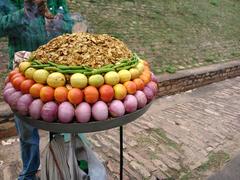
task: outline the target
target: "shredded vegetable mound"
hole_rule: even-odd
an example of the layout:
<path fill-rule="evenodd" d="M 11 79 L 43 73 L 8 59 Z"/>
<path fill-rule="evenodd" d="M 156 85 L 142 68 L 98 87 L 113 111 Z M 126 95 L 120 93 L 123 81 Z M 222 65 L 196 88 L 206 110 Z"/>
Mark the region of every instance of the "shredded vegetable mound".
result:
<path fill-rule="evenodd" d="M 38 60 L 43 63 L 48 63 L 49 60 L 57 64 L 68 65 L 84 65 L 89 66 L 94 68 L 101 67 L 108 64 L 114 64 L 122 59 L 132 58 L 132 53 L 123 42 L 115 38 L 105 34 L 101 35 L 92 34 L 86 33 L 75 33 L 73 34 L 66 34 L 58 37 L 52 40 L 48 43 L 40 47 L 32 54 L 34 59 Z"/>

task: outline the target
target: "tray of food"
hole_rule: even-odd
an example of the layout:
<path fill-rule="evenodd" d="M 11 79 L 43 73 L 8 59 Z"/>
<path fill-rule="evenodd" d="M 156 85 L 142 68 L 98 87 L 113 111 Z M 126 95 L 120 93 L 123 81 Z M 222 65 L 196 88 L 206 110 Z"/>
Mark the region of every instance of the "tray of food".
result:
<path fill-rule="evenodd" d="M 90 120 L 89 122 L 83 123 L 78 123 L 77 121 L 73 121 L 72 123 L 65 124 L 60 122 L 54 121 L 56 122 L 48 122 L 40 120 L 35 120 L 28 116 L 23 116 L 17 112 L 15 112 L 15 115 L 19 118 L 23 120 L 27 123 L 34 127 L 51 132 L 58 133 L 84 133 L 101 131 L 118 127 L 129 123 L 135 120 L 144 114 L 149 108 L 151 104 L 151 102 L 144 107 L 132 113 L 127 114 L 123 116 L 114 118 L 108 118 L 107 120 L 99 121 Z"/>
<path fill-rule="evenodd" d="M 142 115 L 149 107 L 157 94 L 158 88 L 156 77 L 151 71 L 148 61 L 142 59 L 130 50 L 127 47 L 123 42 L 115 38 L 105 34 L 101 35 L 85 33 L 75 33 L 73 34 L 66 34 L 58 37 L 34 51 L 28 59 L 22 62 L 13 70 L 8 74 L 3 92 L 4 99 L 10 106 L 17 116 L 36 127 L 47 130 L 54 130 L 55 126 L 55 132 L 69 132 L 74 129 L 74 131 L 88 132 L 101 130 L 118 126 L 128 123 Z"/>

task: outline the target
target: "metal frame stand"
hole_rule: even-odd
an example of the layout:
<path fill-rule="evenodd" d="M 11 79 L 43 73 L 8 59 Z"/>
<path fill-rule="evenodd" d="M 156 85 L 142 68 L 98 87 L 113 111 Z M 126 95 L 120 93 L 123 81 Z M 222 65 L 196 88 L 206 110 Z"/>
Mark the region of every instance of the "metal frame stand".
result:
<path fill-rule="evenodd" d="M 51 132 L 49 132 L 49 140 L 50 142 L 53 138 L 55 133 Z"/>
<path fill-rule="evenodd" d="M 121 125 L 119 130 L 120 138 L 120 180 L 123 180 L 123 128 Z M 51 141 L 53 138 L 55 133 L 56 134 L 58 133 L 51 132 L 49 132 L 49 140 Z"/>
<path fill-rule="evenodd" d="M 123 128 L 124 127 L 120 126 L 120 180 L 123 180 Z"/>

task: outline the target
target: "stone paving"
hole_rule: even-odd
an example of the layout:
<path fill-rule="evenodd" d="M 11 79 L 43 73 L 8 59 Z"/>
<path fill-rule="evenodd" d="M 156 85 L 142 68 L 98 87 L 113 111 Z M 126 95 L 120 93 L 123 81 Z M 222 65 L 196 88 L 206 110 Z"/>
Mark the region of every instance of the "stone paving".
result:
<path fill-rule="evenodd" d="M 205 179 L 224 165 L 228 159 L 233 157 L 240 152 L 240 77 L 213 84 L 180 94 L 163 98 L 157 99 L 148 112 L 138 120 L 124 127 L 124 180 L 131 179 L 151 179 L 151 180 L 164 178 L 173 179 Z M 119 133 L 118 129 L 114 129 L 103 132 L 87 134 L 92 143 L 94 150 L 98 153 L 100 158 L 105 164 L 109 171 L 110 179 L 118 179 L 119 167 Z M 11 172 L 11 165 L 20 170 L 18 143 L 17 141 L 9 145 L 0 144 L 0 177 Z M 48 137 L 46 133 L 41 131 L 42 143 L 42 149 L 47 141 Z M 16 170 L 12 171 L 16 173 Z"/>
<path fill-rule="evenodd" d="M 226 156 L 228 155 L 233 156 L 240 152 L 240 113 L 239 109 L 240 103 L 240 77 L 210 85 L 191 91 L 177 95 L 158 99 L 144 116 L 137 121 L 125 127 L 125 174 L 132 179 L 154 179 L 154 177 L 173 177 L 177 179 L 184 175 L 205 164 L 204 163 L 209 162 L 210 155 L 214 153 L 224 152 Z M 91 135 L 90 138 L 95 146 L 98 154 L 101 154 L 102 158 L 107 161 L 107 165 L 117 176 L 118 170 L 117 162 L 118 160 L 118 130 L 111 130 Z"/>

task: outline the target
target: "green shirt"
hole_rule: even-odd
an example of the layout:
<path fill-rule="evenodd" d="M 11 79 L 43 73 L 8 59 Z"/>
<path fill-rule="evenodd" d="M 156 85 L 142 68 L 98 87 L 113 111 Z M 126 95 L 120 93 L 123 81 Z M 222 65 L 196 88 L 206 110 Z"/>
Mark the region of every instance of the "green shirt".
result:
<path fill-rule="evenodd" d="M 23 3 L 24 0 L 0 0 L 0 37 L 6 36 L 8 37 L 9 55 L 10 59 L 9 64 L 9 68 L 11 69 L 13 65 L 14 53 L 18 51 L 34 51 L 40 46 L 46 43 L 50 40 L 56 36 L 56 34 L 52 35 L 47 34 L 45 27 L 45 19 L 41 16 L 30 21 L 26 18 L 24 14 Z M 64 22 L 60 33 L 71 33 L 72 26 L 72 22 L 70 17 L 68 13 L 68 9 L 65 0 L 48 0 L 47 3 L 50 10 L 52 14 L 63 13 L 64 15 Z"/>

